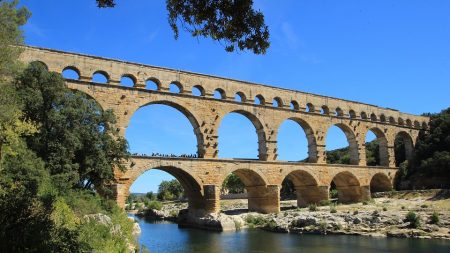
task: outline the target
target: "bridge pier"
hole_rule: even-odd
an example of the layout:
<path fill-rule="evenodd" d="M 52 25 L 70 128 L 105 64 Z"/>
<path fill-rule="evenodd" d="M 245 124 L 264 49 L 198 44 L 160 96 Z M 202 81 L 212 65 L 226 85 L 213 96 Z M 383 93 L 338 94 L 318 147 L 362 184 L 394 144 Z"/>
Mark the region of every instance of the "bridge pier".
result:
<path fill-rule="evenodd" d="M 342 203 L 351 203 L 365 201 L 370 199 L 371 198 L 370 191 L 370 186 L 339 186 L 337 187 L 338 193 L 338 201 Z"/>
<path fill-rule="evenodd" d="M 280 212 L 280 187 L 277 185 L 268 185 L 266 186 L 254 186 L 246 187 L 248 194 L 248 209 L 250 212 L 271 213 L 276 213 Z"/>
<path fill-rule="evenodd" d="M 295 187 L 296 191 L 297 199 L 297 206 L 300 207 L 305 207 L 310 204 L 318 204 L 320 201 L 329 199 L 329 186 L 327 185 L 325 186 L 301 186 Z"/>

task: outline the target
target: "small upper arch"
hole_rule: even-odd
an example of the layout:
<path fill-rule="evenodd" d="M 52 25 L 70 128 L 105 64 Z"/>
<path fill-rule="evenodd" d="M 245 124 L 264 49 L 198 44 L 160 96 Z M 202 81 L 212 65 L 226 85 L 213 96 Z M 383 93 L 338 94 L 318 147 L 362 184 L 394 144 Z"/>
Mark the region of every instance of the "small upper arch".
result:
<path fill-rule="evenodd" d="M 98 70 L 94 72 L 92 76 L 92 81 L 96 83 L 105 83 L 105 84 L 109 83 L 110 78 L 107 72 L 106 72 L 102 70 Z"/>
<path fill-rule="evenodd" d="M 353 119 L 354 118 L 356 118 L 356 114 L 354 110 L 350 110 L 349 113 L 349 117 Z"/>
<path fill-rule="evenodd" d="M 196 85 L 192 87 L 192 95 L 197 96 L 201 96 L 201 97 L 205 96 L 205 89 L 200 85 Z"/>
<path fill-rule="evenodd" d="M 325 115 L 329 115 L 330 111 L 329 112 L 329 107 L 325 105 L 324 104 L 321 108 L 321 114 Z"/>
<path fill-rule="evenodd" d="M 130 74 L 123 74 L 121 77 L 121 85 L 129 87 L 134 87 L 136 85 L 137 81 L 136 77 L 134 75 Z"/>
<path fill-rule="evenodd" d="M 315 112 L 315 108 L 313 104 L 311 103 L 307 103 L 306 106 L 306 112 L 311 112 L 311 113 Z"/>
<path fill-rule="evenodd" d="M 79 69 L 74 66 L 66 66 L 62 71 L 62 76 L 67 79 L 79 80 L 81 75 Z"/>
<path fill-rule="evenodd" d="M 214 90 L 214 95 L 213 93 L 214 98 L 219 99 L 226 99 L 226 94 L 224 90 L 220 88 L 218 88 Z"/>
<path fill-rule="evenodd" d="M 383 114 L 381 114 L 380 117 L 380 122 L 386 122 L 386 116 Z"/>
<path fill-rule="evenodd" d="M 395 124 L 396 122 L 394 117 L 390 116 L 389 119 L 389 123 L 391 124 Z"/>
<path fill-rule="evenodd" d="M 243 103 L 247 101 L 245 100 L 247 100 L 245 95 L 244 93 L 239 91 L 239 93 L 238 91 L 235 95 L 235 101 Z"/>
<path fill-rule="evenodd" d="M 361 115 L 361 119 L 367 119 L 368 117 L 367 118 L 367 113 L 363 111 L 362 113 L 361 111 L 360 117 Z"/>
<path fill-rule="evenodd" d="M 279 97 L 275 97 L 273 100 L 272 104 L 274 108 L 275 107 L 282 108 L 283 106 L 283 102 L 281 98 Z"/>
<path fill-rule="evenodd" d="M 377 121 L 377 117 L 375 113 L 371 113 L 370 117 L 371 121 Z"/>
<path fill-rule="evenodd" d="M 337 107 L 335 111 L 335 115 L 339 117 L 345 116 L 344 115 L 344 114 L 343 110 L 339 107 Z"/>
<path fill-rule="evenodd" d="M 420 128 L 421 126 L 419 122 L 420 121 L 415 120 L 414 123 L 414 127 L 416 128 Z"/>
<path fill-rule="evenodd" d="M 412 121 L 410 119 L 406 119 L 406 124 L 408 127 L 412 127 Z"/>
<path fill-rule="evenodd" d="M 255 104 L 260 105 L 265 105 L 265 98 L 260 94 L 259 94 L 255 96 Z"/>
<path fill-rule="evenodd" d="M 157 78 L 151 77 L 147 79 L 145 83 L 146 83 L 146 89 L 153 90 L 160 90 L 161 88 L 161 83 Z"/>
<path fill-rule="evenodd" d="M 293 110 L 297 111 L 300 110 L 300 107 L 298 102 L 294 100 L 292 100 L 290 104 L 290 108 Z"/>
<path fill-rule="evenodd" d="M 180 82 L 176 81 L 172 81 L 169 86 L 169 91 L 173 93 L 182 93 L 183 91 L 183 86 Z"/>
<path fill-rule="evenodd" d="M 398 120 L 398 125 L 404 125 L 404 121 L 403 118 L 399 117 Z"/>

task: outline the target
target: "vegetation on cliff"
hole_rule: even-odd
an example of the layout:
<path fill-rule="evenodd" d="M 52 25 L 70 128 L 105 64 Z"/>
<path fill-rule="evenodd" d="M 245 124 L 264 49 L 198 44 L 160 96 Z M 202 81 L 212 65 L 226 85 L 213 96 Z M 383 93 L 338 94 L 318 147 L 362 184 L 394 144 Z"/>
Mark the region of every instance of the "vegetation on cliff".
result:
<path fill-rule="evenodd" d="M 111 126 L 115 121 L 112 112 L 104 111 L 94 102 L 81 94 L 72 92 L 66 87 L 60 74 L 48 72 L 42 64 L 35 63 L 25 68 L 17 60 L 21 51 L 19 47 L 11 47 L 22 43 L 22 34 L 19 27 L 25 23 L 30 14 L 25 8 L 16 9 L 17 1 L 0 1 L 0 115 L 0 252 L 123 252 L 128 249 L 133 239 L 131 234 L 132 224 L 127 218 L 125 213 L 112 201 L 99 197 L 97 192 L 107 193 L 107 185 L 113 178 L 113 167 L 121 168 L 119 161 L 128 157 L 126 140 L 116 137 Z M 100 213 L 108 216 L 108 223 L 88 217 Z"/>

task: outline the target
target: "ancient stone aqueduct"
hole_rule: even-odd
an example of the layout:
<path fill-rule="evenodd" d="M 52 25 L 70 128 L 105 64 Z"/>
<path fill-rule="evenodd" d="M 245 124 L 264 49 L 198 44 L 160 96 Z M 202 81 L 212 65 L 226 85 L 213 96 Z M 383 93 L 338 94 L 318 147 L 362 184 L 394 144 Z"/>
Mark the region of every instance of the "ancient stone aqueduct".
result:
<path fill-rule="evenodd" d="M 123 136 L 134 112 L 148 104 L 163 104 L 176 108 L 188 118 L 192 125 L 197 138 L 198 158 L 133 157 L 127 164 L 129 169 L 124 173 L 117 172 L 116 197 L 118 204 L 124 206 L 131 184 L 145 171 L 156 168 L 168 172 L 180 181 L 186 191 L 191 211 L 220 212 L 220 188 L 225 177 L 232 172 L 239 176 L 247 187 L 249 210 L 267 213 L 280 211 L 280 190 L 282 182 L 287 176 L 295 185 L 299 207 L 328 199 L 331 181 L 337 186 L 339 200 L 343 202 L 361 201 L 370 198 L 370 192 L 390 190 L 397 171 L 395 164 L 394 143 L 395 137 L 401 137 L 405 144 L 406 159 L 410 159 L 413 153 L 413 146 L 420 130 L 427 128 L 429 118 L 399 112 L 399 111 L 351 101 L 218 77 L 91 56 L 26 46 L 21 57 L 24 62 L 40 61 L 51 71 L 61 73 L 69 68 L 78 74 L 78 80 L 67 79 L 67 85 L 72 89 L 81 91 L 94 99 L 105 109 L 113 109 L 117 117 L 117 131 Z M 218 159 L 218 129 L 222 118 L 232 112 L 242 114 L 252 122 L 258 135 L 259 160 Z M 277 160 L 277 132 L 281 124 L 288 118 L 296 122 L 305 130 L 308 142 L 308 162 L 289 162 Z M 349 143 L 351 165 L 326 164 L 325 139 L 327 131 L 333 124 L 343 130 Z M 365 137 L 369 130 L 374 132 L 380 144 L 380 166 L 366 166 Z M 133 79 L 134 87 L 122 87 L 120 79 L 125 76 Z M 108 79 L 106 83 L 95 83 L 92 78 L 98 72 Z M 148 81 L 156 82 L 157 88 L 152 90 L 145 88 Z M 176 85 L 180 92 L 174 93 L 169 90 L 169 85 Z M 213 96 L 215 90 L 222 94 L 219 100 Z M 191 93 L 194 88 L 199 91 L 200 95 Z M 235 100 L 236 95 L 240 97 L 240 101 Z"/>

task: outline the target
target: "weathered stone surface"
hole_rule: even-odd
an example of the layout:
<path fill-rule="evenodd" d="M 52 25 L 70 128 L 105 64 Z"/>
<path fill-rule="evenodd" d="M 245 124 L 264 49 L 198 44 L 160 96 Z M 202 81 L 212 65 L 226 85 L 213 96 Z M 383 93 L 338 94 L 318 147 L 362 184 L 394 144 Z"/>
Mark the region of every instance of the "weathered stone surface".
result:
<path fill-rule="evenodd" d="M 420 130 L 426 128 L 430 118 L 403 113 L 394 110 L 356 102 L 263 85 L 176 70 L 47 49 L 31 47 L 25 47 L 20 59 L 25 62 L 41 61 L 49 70 L 61 73 L 67 68 L 78 72 L 79 80 L 65 80 L 68 87 L 86 94 L 96 100 L 103 109 L 112 109 L 117 116 L 116 131 L 123 136 L 132 116 L 139 108 L 151 104 L 163 104 L 176 108 L 188 118 L 197 137 L 198 159 L 188 158 L 135 157 L 127 164 L 128 170 L 124 173 L 116 172 L 116 184 L 112 185 L 118 205 L 124 206 L 131 185 L 141 174 L 150 169 L 157 168 L 170 173 L 180 181 L 189 200 L 189 209 L 207 214 L 220 212 L 220 188 L 225 177 L 232 172 L 239 176 L 247 187 L 249 210 L 264 213 L 275 213 L 280 211 L 279 196 L 282 181 L 286 178 L 292 179 L 298 194 L 298 207 L 328 199 L 328 190 L 332 181 L 336 184 L 340 202 L 355 202 L 369 199 L 371 191 L 386 191 L 391 189 L 396 172 L 394 154 L 394 139 L 401 136 L 405 144 L 406 158 L 411 158 L 414 144 Z M 249 119 L 255 127 L 258 138 L 259 161 L 246 160 L 218 159 L 218 130 L 222 119 L 231 112 L 240 113 Z M 287 119 L 295 120 L 304 130 L 308 141 L 308 163 L 277 161 L 277 136 L 279 127 Z M 333 125 L 339 127 L 345 134 L 349 143 L 350 165 L 326 165 L 325 139 L 328 129 Z M 370 129 L 378 138 L 381 167 L 366 167 L 365 137 Z M 105 84 L 93 83 L 92 76 L 96 73 L 103 73 L 109 81 Z M 124 87 L 119 85 L 122 76 L 130 77 L 134 82 L 134 87 Z M 149 80 L 157 84 L 157 90 L 146 90 L 145 83 Z M 179 88 L 179 93 L 168 92 L 171 83 Z M 219 89 L 223 99 L 215 99 L 212 94 Z M 194 96 L 191 92 L 194 87 L 201 91 L 201 96 Z M 242 102 L 234 101 L 235 94 L 240 94 Z M 278 107 L 272 106 L 273 99 L 277 101 Z M 262 104 L 254 104 L 256 96 Z"/>

